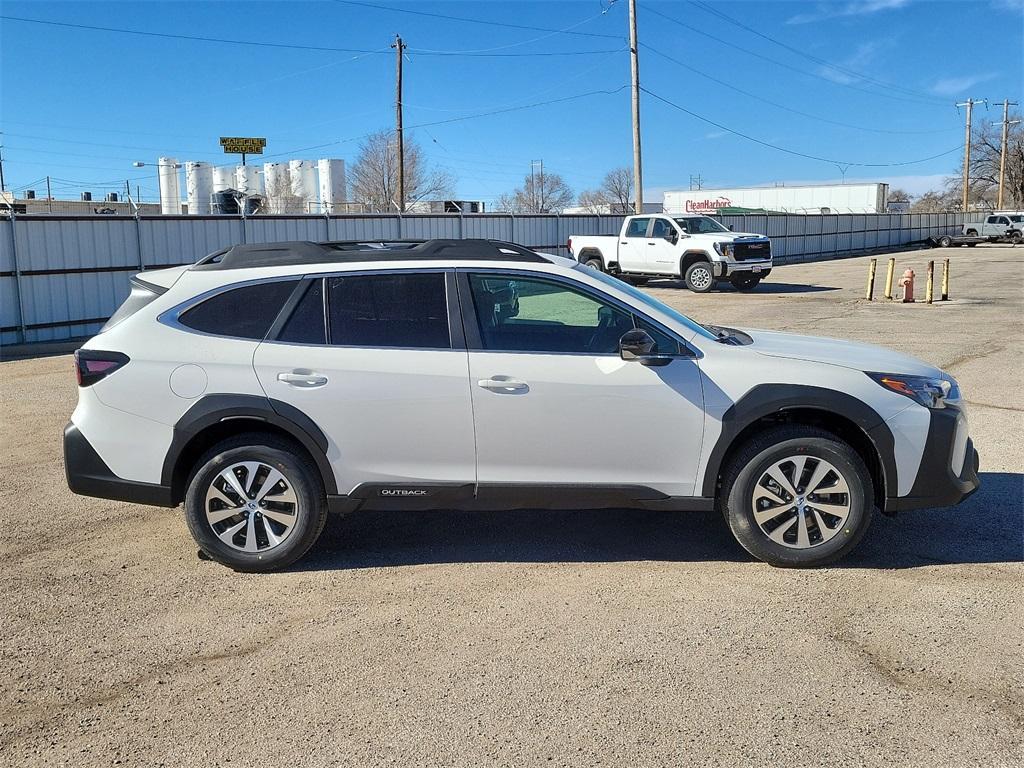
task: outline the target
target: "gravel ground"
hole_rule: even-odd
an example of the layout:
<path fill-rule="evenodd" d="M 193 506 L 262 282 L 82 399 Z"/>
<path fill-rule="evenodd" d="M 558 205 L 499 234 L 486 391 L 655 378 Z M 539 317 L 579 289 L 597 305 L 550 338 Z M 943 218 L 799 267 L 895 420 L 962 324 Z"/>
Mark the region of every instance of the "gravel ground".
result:
<path fill-rule="evenodd" d="M 269 575 L 241 575 L 199 558 L 179 512 L 72 496 L 65 487 L 59 435 L 76 399 L 68 356 L 0 363 L 2 487 L 4 618 L 0 632 L 0 764 L 16 766 L 419 765 L 1020 765 L 1024 757 L 1022 497 L 1024 491 L 1021 248 L 981 247 L 898 254 L 899 269 L 912 265 L 922 277 L 927 258 L 952 258 L 952 301 L 932 306 L 863 301 L 866 258 L 778 268 L 755 293 L 696 296 L 669 283 L 651 284 L 652 292 L 706 322 L 797 331 L 882 343 L 943 366 L 957 376 L 971 407 L 972 432 L 981 456 L 983 488 L 960 507 L 877 518 L 860 549 L 838 567 L 814 571 L 774 570 L 747 557 L 714 514 L 622 511 L 467 513 L 360 513 L 330 521 L 321 542 L 295 570 Z"/>

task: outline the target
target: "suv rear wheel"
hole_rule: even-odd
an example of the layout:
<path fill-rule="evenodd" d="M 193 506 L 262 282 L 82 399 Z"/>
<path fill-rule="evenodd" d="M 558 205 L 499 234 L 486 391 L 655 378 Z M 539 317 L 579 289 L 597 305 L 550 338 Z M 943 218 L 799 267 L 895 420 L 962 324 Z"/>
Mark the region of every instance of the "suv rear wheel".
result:
<path fill-rule="evenodd" d="M 874 501 L 872 478 L 862 459 L 852 447 L 833 434 L 817 427 L 779 427 L 756 436 L 742 448 L 730 463 L 723 478 L 720 500 L 728 524 L 739 543 L 752 555 L 774 566 L 789 567 L 808 567 L 824 565 L 839 559 L 856 547 L 869 527 Z"/>
<path fill-rule="evenodd" d="M 327 513 L 326 499 L 319 473 L 298 445 L 274 435 L 251 433 L 228 439 L 211 448 L 199 461 L 186 493 L 185 514 L 190 532 L 202 551 L 212 559 L 240 571 L 253 572 L 269 571 L 289 565 L 304 555 L 318 538 L 325 524 Z"/>

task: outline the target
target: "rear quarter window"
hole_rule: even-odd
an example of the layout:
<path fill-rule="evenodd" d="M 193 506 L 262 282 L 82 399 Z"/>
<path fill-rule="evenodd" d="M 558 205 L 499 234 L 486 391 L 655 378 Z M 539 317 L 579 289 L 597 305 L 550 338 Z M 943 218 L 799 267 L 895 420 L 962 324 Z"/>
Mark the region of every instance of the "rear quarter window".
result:
<path fill-rule="evenodd" d="M 194 330 L 209 334 L 256 340 L 262 340 L 298 282 L 297 280 L 281 280 L 253 284 L 226 290 L 207 299 L 184 312 L 178 320 L 181 324 Z"/>

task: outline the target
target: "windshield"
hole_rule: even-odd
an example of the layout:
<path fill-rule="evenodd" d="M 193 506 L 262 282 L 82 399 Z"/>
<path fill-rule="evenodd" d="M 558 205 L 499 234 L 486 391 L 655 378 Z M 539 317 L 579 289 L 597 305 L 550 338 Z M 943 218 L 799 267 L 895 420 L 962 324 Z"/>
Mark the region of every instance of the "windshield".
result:
<path fill-rule="evenodd" d="M 702 216 L 684 217 L 674 219 L 683 231 L 688 234 L 705 234 L 712 233 L 729 232 L 729 230 L 716 221 L 710 218 Z"/>
<path fill-rule="evenodd" d="M 703 337 L 710 340 L 717 340 L 717 335 L 683 314 L 646 293 L 618 279 L 600 271 L 583 265 L 578 265 L 574 268 L 588 270 L 586 274 L 597 279 L 613 288 L 628 294 L 644 306 L 661 312 Z"/>

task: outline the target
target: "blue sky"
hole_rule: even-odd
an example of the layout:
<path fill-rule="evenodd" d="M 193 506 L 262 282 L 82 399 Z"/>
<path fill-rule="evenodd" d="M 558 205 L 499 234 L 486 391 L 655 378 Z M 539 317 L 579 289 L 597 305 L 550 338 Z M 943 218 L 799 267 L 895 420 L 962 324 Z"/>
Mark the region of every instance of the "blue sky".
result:
<path fill-rule="evenodd" d="M 626 0 L 406 2 L 56 2 L 4 0 L 2 15 L 90 26 L 337 49 L 349 52 L 213 43 L 0 20 L 2 83 L 0 106 L 5 177 L 9 188 L 25 187 L 48 174 L 56 178 L 55 197 L 117 189 L 127 178 L 152 200 L 157 190 L 151 170 L 131 168 L 132 160 L 154 161 L 158 155 L 225 163 L 217 141 L 220 135 L 266 135 L 268 156 L 354 159 L 362 135 L 394 125 L 394 55 L 389 46 L 398 32 L 410 48 L 405 66 L 405 122 L 433 164 L 452 171 L 460 198 L 491 200 L 521 183 L 532 159 L 563 175 L 576 192 L 596 186 L 607 169 L 631 163 Z M 952 104 L 966 97 L 1024 101 L 1024 12 L 1021 0 L 926 2 L 922 0 L 844 0 L 840 2 L 640 2 L 642 113 L 646 197 L 658 199 L 663 189 L 687 188 L 690 176 L 700 174 L 705 187 L 840 179 L 841 163 L 899 163 L 951 152 L 926 162 L 882 168 L 843 166 L 847 179 L 885 180 L 920 193 L 959 167 L 964 120 Z M 766 143 L 826 160 L 801 158 L 729 133 L 730 129 Z M 517 107 L 585 94 L 579 98 L 522 110 Z M 979 107 L 975 116 L 997 118 L 999 109 Z M 466 17 L 492 23 L 474 24 L 438 16 Z M 665 103 L 664 99 L 701 116 L 705 121 Z"/>

